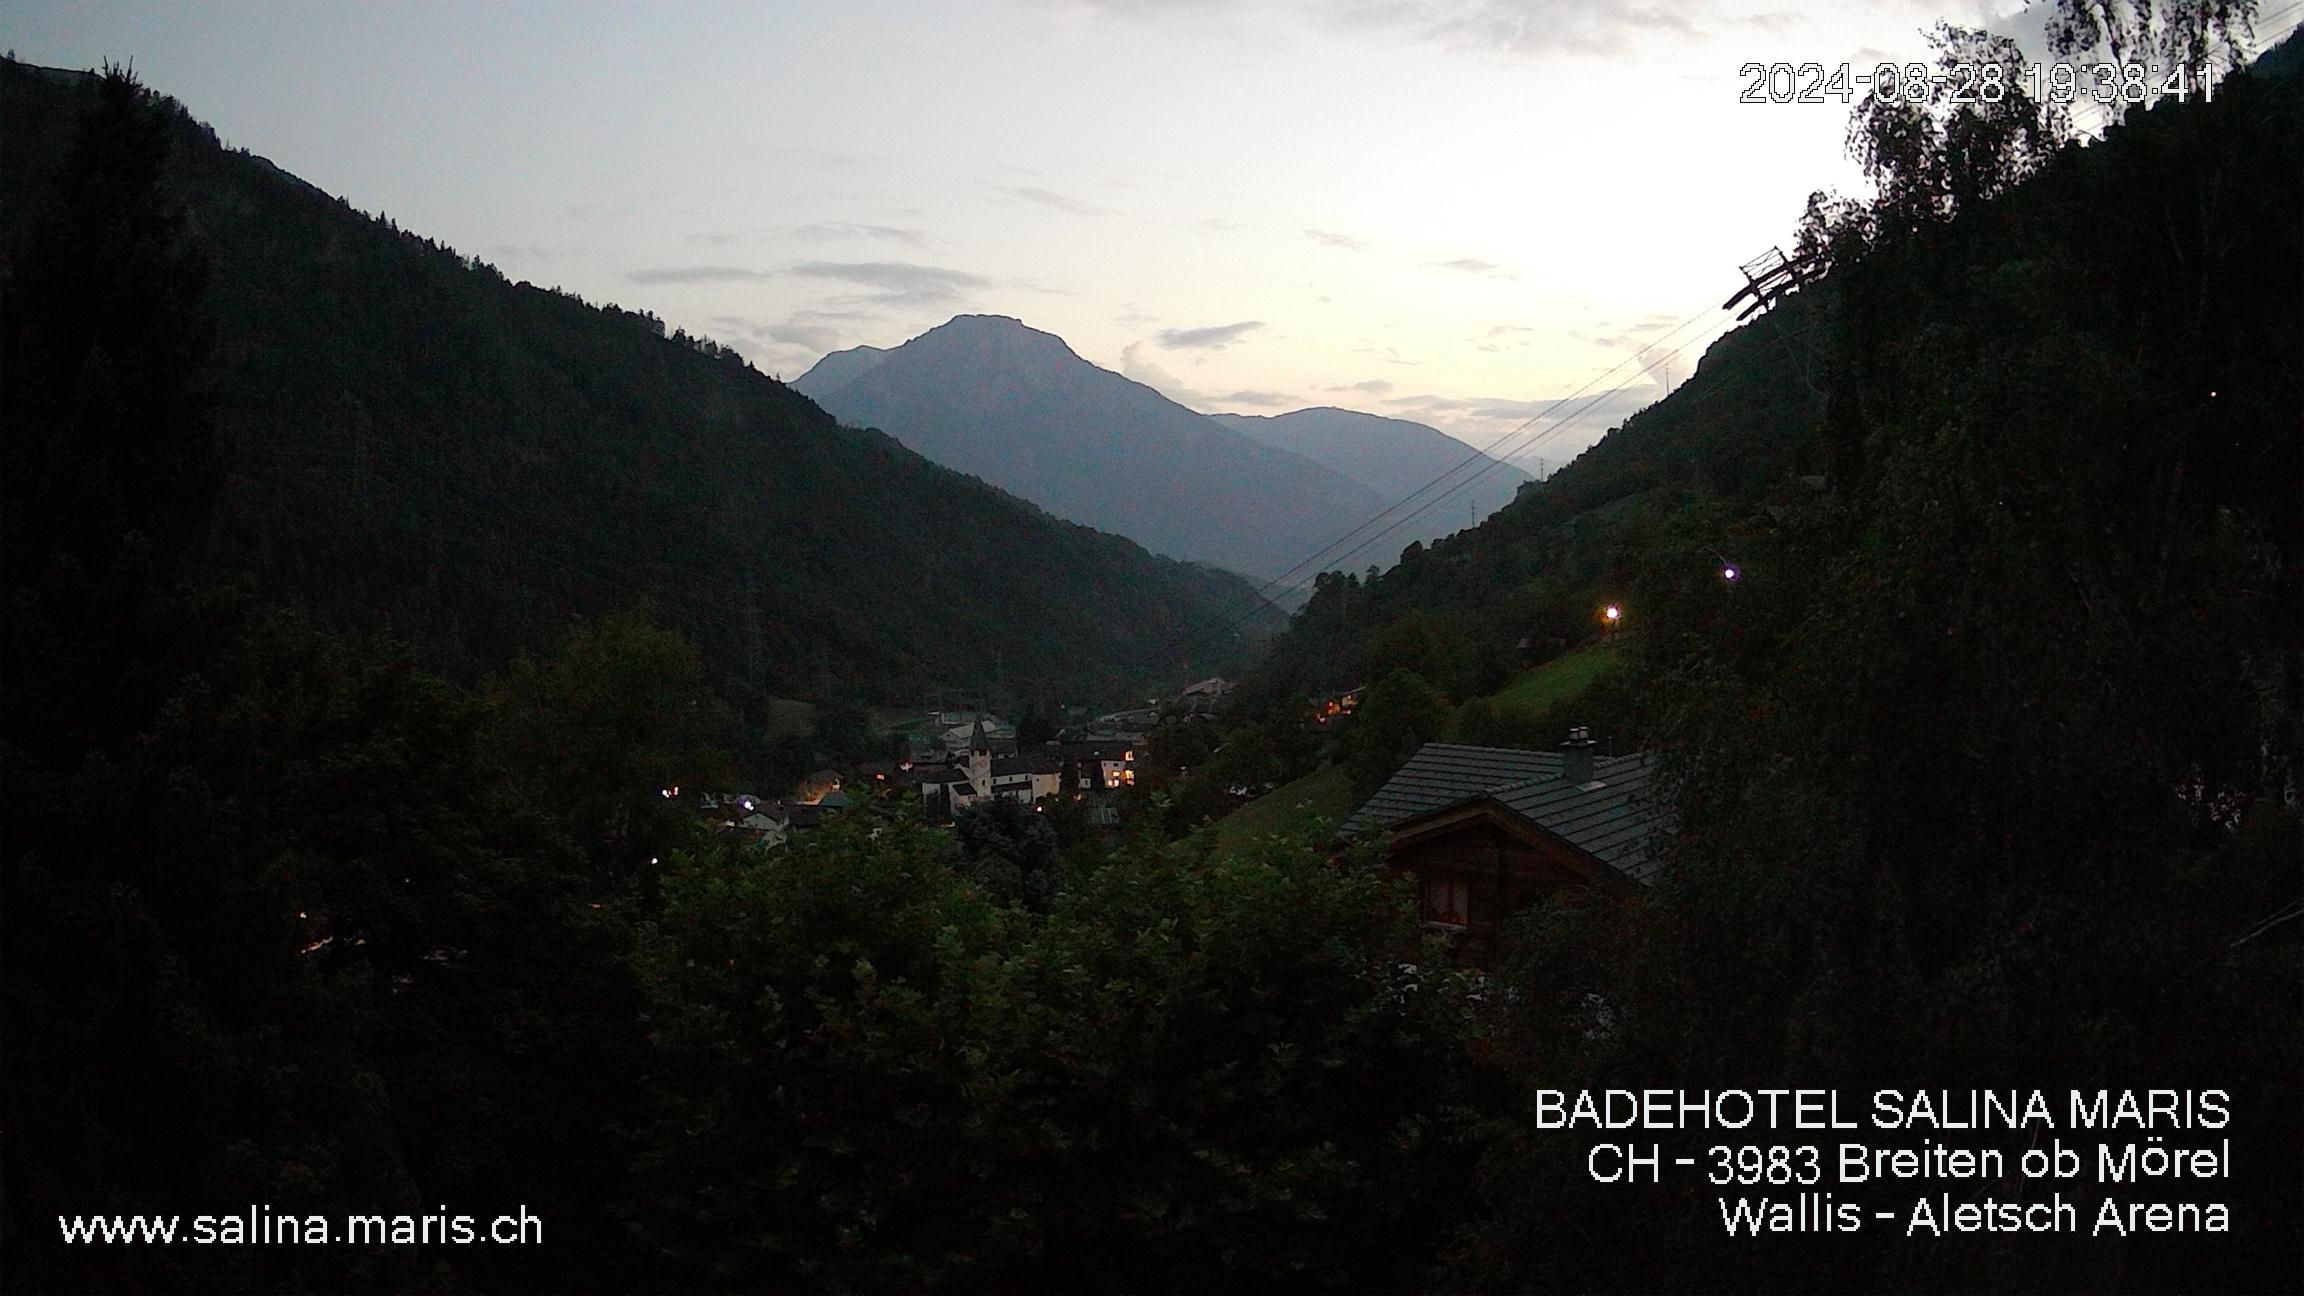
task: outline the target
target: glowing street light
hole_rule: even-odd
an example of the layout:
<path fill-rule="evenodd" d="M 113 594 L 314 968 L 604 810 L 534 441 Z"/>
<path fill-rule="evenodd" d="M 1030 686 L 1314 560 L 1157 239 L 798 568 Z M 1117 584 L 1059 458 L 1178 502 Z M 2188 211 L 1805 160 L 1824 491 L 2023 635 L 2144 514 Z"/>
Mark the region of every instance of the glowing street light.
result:
<path fill-rule="evenodd" d="M 1621 621 L 1622 611 L 1619 605 L 1611 603 L 1605 606 L 1602 613 L 1602 618 L 1609 628 L 1613 628 Z"/>

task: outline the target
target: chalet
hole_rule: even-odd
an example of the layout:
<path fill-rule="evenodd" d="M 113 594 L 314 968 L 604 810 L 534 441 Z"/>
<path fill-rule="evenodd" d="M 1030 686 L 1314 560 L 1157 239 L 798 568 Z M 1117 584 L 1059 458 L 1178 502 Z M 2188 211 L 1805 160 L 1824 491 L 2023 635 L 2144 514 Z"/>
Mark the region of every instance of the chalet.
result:
<path fill-rule="evenodd" d="M 1190 715 L 1214 715 L 1235 687 L 1231 682 L 1218 677 L 1212 677 L 1186 685 L 1169 705 L 1171 714 Z"/>
<path fill-rule="evenodd" d="M 793 826 L 790 814 L 777 808 L 762 807 L 746 813 L 728 831 L 750 845 L 764 849 L 774 848 L 785 843 Z"/>
<path fill-rule="evenodd" d="M 1459 958 L 1478 965 L 1494 960 L 1503 921 L 1540 898 L 1563 892 L 1627 894 L 1651 882 L 1659 865 L 1655 833 L 1663 817 L 1649 754 L 1599 758 L 1586 731 L 1577 729 L 1560 751 L 1546 752 L 1428 743 L 1343 824 L 1339 834 L 1349 839 L 1382 834 L 1388 847 L 1387 871 L 1415 878 L 1427 927 L 1456 934 Z"/>
<path fill-rule="evenodd" d="M 1092 738 L 1065 738 L 1059 745 L 1065 790 L 1076 792 L 1109 791 L 1134 785 L 1137 740 L 1126 738 Z"/>
<path fill-rule="evenodd" d="M 1027 754 L 993 758 L 989 766 L 989 790 L 991 795 L 1031 803 L 1055 796 L 1061 792 L 1063 763 L 1059 753 L 1042 750 Z"/>

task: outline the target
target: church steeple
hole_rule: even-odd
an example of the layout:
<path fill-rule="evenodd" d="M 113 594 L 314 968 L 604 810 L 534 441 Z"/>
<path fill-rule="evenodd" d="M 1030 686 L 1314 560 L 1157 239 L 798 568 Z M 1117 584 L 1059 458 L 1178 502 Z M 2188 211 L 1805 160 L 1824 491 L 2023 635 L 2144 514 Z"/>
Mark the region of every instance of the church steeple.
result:
<path fill-rule="evenodd" d="M 987 734 L 981 715 L 979 715 L 972 732 L 968 766 L 971 779 L 979 796 L 989 796 L 991 788 L 990 784 L 993 756 L 990 739 Z"/>

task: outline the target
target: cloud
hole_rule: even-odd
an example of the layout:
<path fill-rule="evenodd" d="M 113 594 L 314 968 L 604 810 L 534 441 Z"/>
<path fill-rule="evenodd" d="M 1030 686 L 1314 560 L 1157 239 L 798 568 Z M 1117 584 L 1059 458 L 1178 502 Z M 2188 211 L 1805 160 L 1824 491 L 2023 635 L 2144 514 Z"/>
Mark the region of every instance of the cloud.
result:
<path fill-rule="evenodd" d="M 1652 344 L 1656 337 L 1672 329 L 1677 322 L 1669 314 L 1651 314 L 1627 323 L 1604 322 L 1592 330 L 1571 330 L 1568 336 L 1610 350 L 1643 349 Z"/>
<path fill-rule="evenodd" d="M 1491 354 L 1527 348 L 1535 344 L 1536 330 L 1528 326 L 1512 325 L 1494 325 L 1471 343 L 1476 350 Z"/>
<path fill-rule="evenodd" d="M 790 266 L 784 273 L 796 276 L 842 282 L 871 290 L 861 300 L 881 306 L 916 307 L 944 306 L 959 301 L 968 292 L 990 287 L 991 281 L 970 273 L 949 268 L 898 262 L 835 262 L 809 261 Z"/>
<path fill-rule="evenodd" d="M 779 343 L 802 347 L 818 352 L 836 348 L 845 331 L 833 322 L 815 319 L 807 312 L 801 312 L 782 322 L 778 322 L 747 315 L 713 315 L 705 319 L 711 330 L 708 335 L 718 340 L 744 339 L 763 347 Z"/>
<path fill-rule="evenodd" d="M 1431 263 L 1434 268 L 1441 268 L 1490 278 L 1507 279 L 1515 277 L 1498 264 L 1472 257 L 1462 257 L 1446 261 Z"/>
<path fill-rule="evenodd" d="M 1129 20 L 1148 21 L 1215 13 L 1232 7 L 1231 0 L 1043 0 L 1050 7 L 1084 12 Z"/>
<path fill-rule="evenodd" d="M 1034 186 L 1009 187 L 1005 192 L 1028 201 L 1076 215 L 1089 216 L 1102 214 L 1102 209 L 1060 193 Z"/>
<path fill-rule="evenodd" d="M 772 278 L 772 272 L 717 265 L 696 265 L 648 268 L 627 272 L 626 279 L 637 284 L 677 284 L 758 282 Z"/>
<path fill-rule="evenodd" d="M 1376 0 L 1339 0 L 1328 7 L 1330 22 L 1347 30 L 1407 33 L 1457 51 L 1529 56 L 1559 53 L 1605 56 L 1623 54 L 1634 37 L 1666 32 L 1688 38 L 1700 34 L 1687 12 L 1704 7 L 1689 0 L 1655 0 L 1651 3 L 1625 5 L 1609 0 Z"/>
<path fill-rule="evenodd" d="M 1068 24 L 1083 22 L 1119 22 L 1144 25 L 1158 24 L 1170 30 L 1187 26 L 1201 29 L 1235 20 L 1243 9 L 1237 0 L 1032 0 L 1032 7 L 1057 15 Z"/>
<path fill-rule="evenodd" d="M 1413 367 L 1420 365 L 1422 361 L 1405 357 L 1395 348 L 1388 346 L 1367 346 L 1354 349 L 1357 353 L 1371 355 L 1390 364 Z"/>
<path fill-rule="evenodd" d="M 1132 342 L 1122 349 L 1120 372 L 1123 376 L 1152 388 L 1176 403 L 1200 409 L 1217 402 L 1218 398 L 1193 390 L 1170 372 L 1139 354 L 1144 342 Z"/>
<path fill-rule="evenodd" d="M 1523 420 L 1543 414 L 1558 402 L 1479 397 L 1446 397 L 1430 394 L 1390 397 L 1384 403 L 1426 415 L 1453 414 L 1467 415 L 1484 420 Z"/>
<path fill-rule="evenodd" d="M 1304 236 L 1322 245 L 1343 250 L 1356 252 L 1364 250 L 1366 245 L 1363 241 L 1344 235 L 1323 230 L 1307 228 L 1303 232 Z"/>
<path fill-rule="evenodd" d="M 1296 404 L 1295 398 L 1281 393 L 1258 390 L 1241 390 L 1216 398 L 1217 403 L 1235 404 L 1262 407 L 1276 407 Z"/>
<path fill-rule="evenodd" d="M 1469 444 L 1537 473 L 1566 462 L 1633 413 L 1656 400 L 1661 395 L 1657 386 L 1641 384 L 1547 400 L 1419 394 L 1389 398 L 1383 402 L 1399 415 L 1432 425 Z"/>
<path fill-rule="evenodd" d="M 1262 327 L 1262 322 L 1251 320 L 1226 325 L 1195 328 L 1162 330 L 1156 337 L 1161 346 L 1170 349 L 1221 349 L 1238 340 L 1249 331 Z"/>
<path fill-rule="evenodd" d="M 585 249 L 579 244 L 546 245 L 529 243 L 503 243 L 486 246 L 479 249 L 479 255 L 485 259 L 496 260 L 509 258 L 527 260 L 543 260 L 581 253 Z"/>
<path fill-rule="evenodd" d="M 841 330 L 828 325 L 787 322 L 762 329 L 761 333 L 769 339 L 814 350 L 829 351 L 838 349 L 844 335 Z"/>
<path fill-rule="evenodd" d="M 917 248 L 926 246 L 925 232 L 917 229 L 854 222 L 824 222 L 795 227 L 790 231 L 793 237 L 814 241 L 855 240 L 880 240 L 893 241 Z"/>
<path fill-rule="evenodd" d="M 1336 392 L 1352 392 L 1369 395 L 1382 396 L 1389 394 L 1394 388 L 1394 384 L 1388 380 L 1380 379 L 1372 379 L 1348 385 L 1339 385 L 1330 387 L 1325 390 Z"/>

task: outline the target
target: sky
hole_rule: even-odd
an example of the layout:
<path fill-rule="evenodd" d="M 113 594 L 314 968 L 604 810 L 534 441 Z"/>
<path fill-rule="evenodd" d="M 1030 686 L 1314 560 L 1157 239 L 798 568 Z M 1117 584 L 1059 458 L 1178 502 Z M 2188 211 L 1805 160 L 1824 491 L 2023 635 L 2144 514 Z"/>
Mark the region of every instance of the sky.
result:
<path fill-rule="evenodd" d="M 1928 58 L 1922 31 L 1940 18 L 2032 36 L 2039 17 L 2011 0 L 1875 0 L 1795 14 L 1784 0 L 990 0 L 798 2 L 112 3 L 13 0 L 0 11 L 0 42 L 24 61 L 72 68 L 122 61 L 238 145 L 369 212 L 494 264 L 507 275 L 641 311 L 735 347 L 763 371 L 793 379 L 831 349 L 895 345 L 961 312 L 1008 315 L 1065 338 L 1080 355 L 1201 410 L 1270 413 L 1323 404 L 1418 420 L 1538 468 L 1554 467 L 1691 371 L 1747 261 L 1789 240 L 1809 192 L 1863 187 L 1843 148 L 1848 109 L 1839 104 L 1740 104 L 1747 62 L 1875 65 Z"/>

